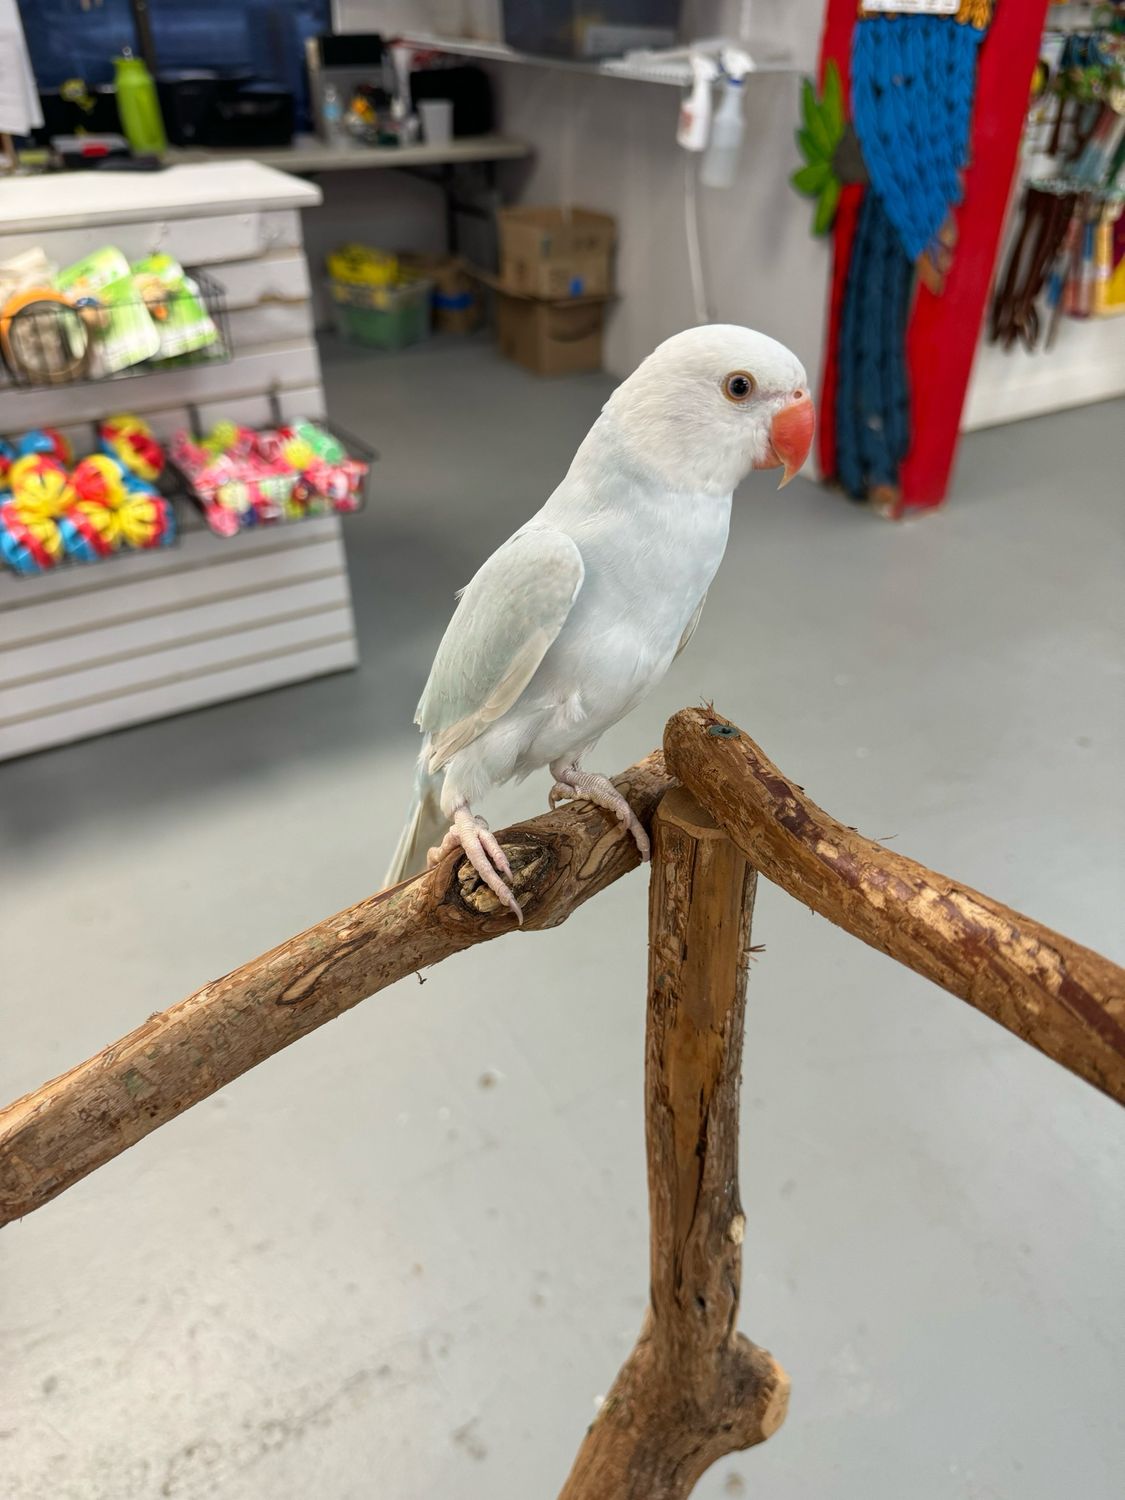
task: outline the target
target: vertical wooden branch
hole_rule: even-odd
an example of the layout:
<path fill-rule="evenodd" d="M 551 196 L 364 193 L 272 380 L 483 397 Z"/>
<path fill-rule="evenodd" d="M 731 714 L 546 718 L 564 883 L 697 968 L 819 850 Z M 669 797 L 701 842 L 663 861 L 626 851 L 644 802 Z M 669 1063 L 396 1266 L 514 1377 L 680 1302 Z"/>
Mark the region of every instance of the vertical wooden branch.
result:
<path fill-rule="evenodd" d="M 646 1124 L 651 1227 L 651 1295 L 644 1328 L 584 1441 L 559 1500 L 681 1500 L 716 1459 L 764 1440 L 782 1423 L 788 1403 L 789 1379 L 772 1358 L 737 1332 L 744 1220 L 738 1194 L 739 1084 L 755 873 L 735 846 L 687 792 L 677 788 L 666 795 L 656 813 L 650 899 L 650 956 L 646 1048 Z"/>

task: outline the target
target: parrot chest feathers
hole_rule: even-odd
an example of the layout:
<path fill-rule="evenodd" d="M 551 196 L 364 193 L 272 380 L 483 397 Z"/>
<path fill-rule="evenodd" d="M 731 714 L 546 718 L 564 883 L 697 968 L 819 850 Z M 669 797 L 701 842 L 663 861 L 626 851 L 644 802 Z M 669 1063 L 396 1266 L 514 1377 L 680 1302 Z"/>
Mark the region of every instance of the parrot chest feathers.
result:
<path fill-rule="evenodd" d="M 527 698 L 561 705 L 576 696 L 584 709 L 584 722 L 599 733 L 626 714 L 667 671 L 721 562 L 729 529 L 730 497 L 705 496 L 679 502 L 680 496 L 649 516 L 617 512 L 599 516 L 588 526 L 576 527 L 573 534 L 584 562 L 584 583 L 558 636 L 529 687 Z"/>

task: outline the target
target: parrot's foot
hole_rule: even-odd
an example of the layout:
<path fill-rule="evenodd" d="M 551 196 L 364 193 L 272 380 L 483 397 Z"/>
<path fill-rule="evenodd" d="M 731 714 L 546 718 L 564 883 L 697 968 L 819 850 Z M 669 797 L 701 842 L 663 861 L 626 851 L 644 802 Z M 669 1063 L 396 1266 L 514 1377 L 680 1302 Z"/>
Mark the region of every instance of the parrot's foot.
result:
<path fill-rule="evenodd" d="M 625 798 L 608 778 L 597 773 L 583 771 L 573 764 L 555 762 L 549 768 L 556 781 L 548 797 L 550 807 L 553 811 L 560 801 L 573 798 L 583 798 L 613 813 L 634 839 L 642 861 L 649 861 L 651 852 L 649 837 Z"/>
<path fill-rule="evenodd" d="M 503 849 L 483 818 L 474 816 L 467 804 L 462 804 L 454 809 L 452 825 L 440 845 L 429 850 L 427 860 L 428 866 L 433 866 L 455 849 L 460 849 L 485 885 L 508 907 L 522 925 L 522 910 L 505 880 L 512 880 L 512 870 Z"/>

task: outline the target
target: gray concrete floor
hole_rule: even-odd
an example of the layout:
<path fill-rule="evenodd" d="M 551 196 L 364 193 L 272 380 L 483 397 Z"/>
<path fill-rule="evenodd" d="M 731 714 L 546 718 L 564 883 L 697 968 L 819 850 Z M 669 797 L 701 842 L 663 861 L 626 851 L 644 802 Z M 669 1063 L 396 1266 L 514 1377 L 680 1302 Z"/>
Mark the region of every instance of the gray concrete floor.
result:
<path fill-rule="evenodd" d="M 0 1238 L 0 1489 L 13 1500 L 131 1500 L 152 1497 L 510 1500 L 552 1495 L 641 1320 L 647 1274 L 641 1091 L 645 885 L 638 873 L 556 931 L 489 944 L 374 999 L 224 1090 Z M 697 1494 L 877 1500 L 1118 1500 L 1125 1457 L 1124 1129 L 1114 1106 L 983 1019 L 766 886 L 759 899 L 744 1088 L 743 1195 L 748 1215 L 743 1327 L 780 1357 L 795 1382 L 790 1420 L 770 1444 L 716 1467 Z M 31 1088 L 209 978 L 373 889 L 395 838 L 416 746 L 410 714 L 457 587 L 554 484 L 609 388 L 600 376 L 538 384 L 477 345 L 441 344 L 382 361 L 332 350 L 327 368 L 334 413 L 383 448 L 375 504 L 347 528 L 364 664 L 359 671 L 0 766 L 5 947 L 0 1096 Z M 650 701 L 606 738 L 599 760 L 611 772 L 654 745 L 669 711 L 710 696 L 830 811 L 1104 951 L 1122 956 L 1121 601 L 1121 404 L 988 432 L 965 442 L 953 501 L 941 516 L 893 528 L 802 482 L 780 494 L 760 475 L 738 497 L 730 549 L 694 643 Z M 487 810 L 496 823 L 542 806 L 547 780 L 500 792 Z"/>

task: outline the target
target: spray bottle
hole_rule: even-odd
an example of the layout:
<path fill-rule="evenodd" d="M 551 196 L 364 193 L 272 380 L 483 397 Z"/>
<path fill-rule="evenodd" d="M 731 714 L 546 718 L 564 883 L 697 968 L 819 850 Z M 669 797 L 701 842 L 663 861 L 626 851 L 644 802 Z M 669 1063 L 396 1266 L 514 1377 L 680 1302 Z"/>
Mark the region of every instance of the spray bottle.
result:
<path fill-rule="evenodd" d="M 394 87 L 391 104 L 391 114 L 400 145 L 414 144 L 419 138 L 421 133 L 421 123 L 413 108 L 410 84 L 410 76 L 414 55 L 412 47 L 398 42 L 390 47 L 394 78 Z"/>
<path fill-rule="evenodd" d="M 721 52 L 724 77 L 723 96 L 711 129 L 710 140 L 701 168 L 701 180 L 707 187 L 728 188 L 735 182 L 744 130 L 743 101 L 745 76 L 754 68 L 750 56 L 739 49 L 728 47 Z"/>
<path fill-rule="evenodd" d="M 686 151 L 701 152 L 706 148 L 711 125 L 712 85 L 718 74 L 718 67 L 712 59 L 694 51 L 689 55 L 693 81 L 691 93 L 682 101 L 676 140 Z"/>

